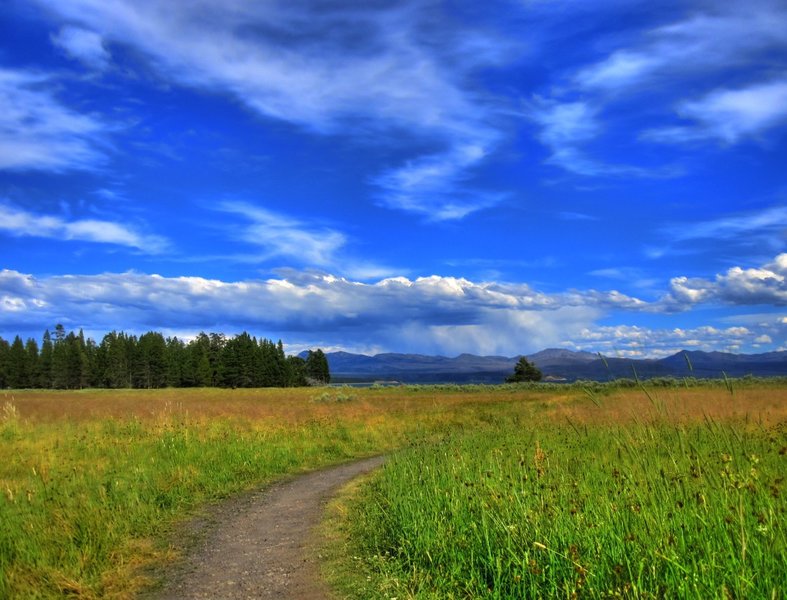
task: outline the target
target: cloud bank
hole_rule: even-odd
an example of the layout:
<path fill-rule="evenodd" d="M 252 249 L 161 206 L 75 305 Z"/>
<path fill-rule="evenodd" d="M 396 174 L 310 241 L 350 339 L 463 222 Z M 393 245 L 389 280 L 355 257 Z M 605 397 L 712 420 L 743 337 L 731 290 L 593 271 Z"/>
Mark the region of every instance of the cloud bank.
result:
<path fill-rule="evenodd" d="M 787 303 L 787 253 L 758 269 L 734 268 L 714 280 L 673 278 L 668 295 L 651 303 L 613 291 L 588 290 L 546 294 L 523 284 L 478 283 L 459 278 L 433 276 L 414 279 L 399 277 L 364 283 L 324 274 L 293 272 L 282 278 L 228 282 L 197 277 L 166 277 L 136 273 L 55 276 L 38 278 L 7 269 L 0 274 L 0 331 L 27 331 L 34 322 L 42 329 L 59 323 L 101 331 L 132 326 L 133 330 L 160 329 L 185 332 L 212 330 L 230 333 L 246 330 L 268 335 L 280 335 L 291 343 L 314 344 L 351 350 L 368 349 L 457 354 L 463 352 L 511 355 L 557 345 L 607 350 L 610 343 L 633 352 L 652 353 L 681 341 L 692 348 L 706 345 L 741 346 L 764 343 L 765 335 L 780 343 L 784 340 L 784 324 L 774 319 L 762 326 L 695 329 L 685 335 L 629 326 L 600 326 L 596 324 L 615 310 L 634 317 L 639 313 L 667 314 L 703 303 L 724 302 L 742 306 Z"/>

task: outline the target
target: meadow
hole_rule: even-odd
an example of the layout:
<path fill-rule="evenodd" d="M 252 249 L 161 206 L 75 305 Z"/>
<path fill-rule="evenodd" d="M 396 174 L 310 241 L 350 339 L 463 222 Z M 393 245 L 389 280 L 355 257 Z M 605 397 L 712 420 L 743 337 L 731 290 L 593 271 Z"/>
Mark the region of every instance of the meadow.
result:
<path fill-rule="evenodd" d="M 787 569 L 784 534 L 787 386 L 752 382 L 732 389 L 724 385 L 648 390 L 603 386 L 414 387 L 358 390 L 342 388 L 236 390 L 203 389 L 44 391 L 6 391 L 0 403 L 0 598 L 131 598 L 151 583 L 151 566 L 166 564 L 178 555 L 172 533 L 201 506 L 283 476 L 371 454 L 391 453 L 387 466 L 348 499 L 336 527 L 343 536 L 326 570 L 344 595 L 352 597 L 590 597 L 621 596 L 746 597 L 784 595 Z"/>

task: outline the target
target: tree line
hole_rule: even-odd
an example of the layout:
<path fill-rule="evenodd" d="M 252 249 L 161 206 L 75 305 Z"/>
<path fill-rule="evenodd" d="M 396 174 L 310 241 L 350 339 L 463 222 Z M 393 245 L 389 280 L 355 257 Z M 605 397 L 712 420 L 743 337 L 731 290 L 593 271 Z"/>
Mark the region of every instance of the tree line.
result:
<path fill-rule="evenodd" d="M 106 334 L 99 343 L 79 332 L 69 332 L 59 323 L 51 334 L 47 329 L 40 346 L 33 337 L 24 342 L 18 334 L 11 343 L 0 336 L 0 388 L 43 388 L 60 389 L 105 388 L 220 387 L 290 387 L 330 383 L 330 374 L 327 359 L 321 350 L 309 351 L 307 358 L 285 355 L 282 343 L 262 338 L 258 339 L 245 332 L 230 338 L 218 333 L 201 333 L 189 342 L 153 331 L 137 336 L 115 331 Z"/>

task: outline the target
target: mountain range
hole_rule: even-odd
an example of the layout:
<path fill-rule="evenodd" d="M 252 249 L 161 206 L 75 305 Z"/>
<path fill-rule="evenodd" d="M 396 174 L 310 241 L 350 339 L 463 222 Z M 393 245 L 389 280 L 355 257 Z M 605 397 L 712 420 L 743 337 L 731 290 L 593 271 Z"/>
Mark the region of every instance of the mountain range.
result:
<path fill-rule="evenodd" d="M 637 376 L 641 378 L 666 377 L 683 377 L 714 378 L 723 376 L 738 377 L 746 375 L 763 376 L 787 376 L 787 352 L 782 351 L 751 355 L 683 350 L 662 359 L 637 359 L 602 357 L 598 354 L 564 349 L 546 349 L 526 357 L 542 371 L 545 381 L 604 380 Z M 394 381 L 405 383 L 501 383 L 513 372 L 514 366 L 520 357 L 482 356 L 467 354 L 451 357 L 414 354 L 385 353 L 372 356 L 342 352 L 326 353 L 333 381 L 338 383 L 347 382 Z"/>

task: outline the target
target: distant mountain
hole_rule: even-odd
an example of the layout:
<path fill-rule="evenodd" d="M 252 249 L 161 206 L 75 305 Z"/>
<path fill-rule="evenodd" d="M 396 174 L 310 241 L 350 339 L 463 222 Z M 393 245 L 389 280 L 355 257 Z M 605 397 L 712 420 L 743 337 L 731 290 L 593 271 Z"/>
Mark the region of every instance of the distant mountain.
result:
<path fill-rule="evenodd" d="M 641 378 L 664 377 L 721 377 L 723 372 L 732 378 L 750 374 L 757 376 L 787 376 L 787 351 L 748 355 L 717 352 L 683 351 L 662 359 L 631 359 L 607 357 L 603 359 L 597 354 L 560 349 L 546 349 L 526 357 L 543 372 L 546 380 L 559 381 L 571 381 L 579 379 L 602 380 L 636 376 Z M 372 356 L 343 352 L 326 353 L 333 380 L 337 382 L 372 381 L 397 381 L 407 383 L 501 383 L 512 372 L 519 357 L 460 355 L 456 357 L 387 353 Z"/>

